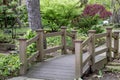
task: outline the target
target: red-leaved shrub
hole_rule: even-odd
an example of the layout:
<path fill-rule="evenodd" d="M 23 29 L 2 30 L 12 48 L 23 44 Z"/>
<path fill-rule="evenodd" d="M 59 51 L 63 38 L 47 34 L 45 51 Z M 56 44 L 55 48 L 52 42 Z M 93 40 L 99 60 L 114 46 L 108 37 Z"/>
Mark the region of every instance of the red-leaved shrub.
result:
<path fill-rule="evenodd" d="M 99 4 L 89 4 L 91 5 L 87 5 L 84 10 L 82 15 L 87 16 L 92 16 L 99 15 L 100 17 L 100 18 L 104 19 L 111 16 L 113 14 L 111 12 L 106 10 L 104 6 Z"/>

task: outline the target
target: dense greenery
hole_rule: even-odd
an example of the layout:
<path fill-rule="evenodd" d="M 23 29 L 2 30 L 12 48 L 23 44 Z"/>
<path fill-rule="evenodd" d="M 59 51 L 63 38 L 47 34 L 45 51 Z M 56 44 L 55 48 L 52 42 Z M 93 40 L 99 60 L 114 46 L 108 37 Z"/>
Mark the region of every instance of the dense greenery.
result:
<path fill-rule="evenodd" d="M 16 76 L 18 75 L 20 66 L 19 56 L 16 54 L 4 55 L 0 54 L 0 79 L 1 80 L 1 79 L 4 80 L 5 77 Z"/>
<path fill-rule="evenodd" d="M 83 40 L 84 40 L 88 37 L 87 32 L 88 30 L 92 29 L 97 31 L 97 33 L 102 33 L 104 28 L 102 24 L 103 20 L 109 18 L 109 17 L 111 14 L 104 18 L 101 18 L 100 14 L 99 16 L 98 14 L 99 10 L 94 6 L 96 2 L 103 8 L 104 5 L 104 11 L 110 10 L 110 1 L 108 0 L 88 0 L 88 4 L 91 4 L 88 6 L 92 6 L 92 8 L 87 6 L 84 6 L 80 7 L 80 5 L 79 0 L 39 0 L 41 1 L 40 4 L 41 15 L 43 28 L 51 31 L 52 32 L 60 30 L 61 25 L 62 26 L 66 26 L 68 29 L 69 32 L 72 29 L 76 29 L 78 32 L 77 38 Z M 14 20 L 14 19 L 19 18 L 21 21 L 23 25 L 22 28 L 17 28 L 17 33 L 26 33 L 24 36 L 24 38 L 30 39 L 36 35 L 36 32 L 34 32 L 30 30 L 26 27 L 23 26 L 27 26 L 28 26 L 28 17 L 26 7 L 25 5 L 18 6 L 18 4 L 17 0 L 5 0 L 9 2 L 9 4 L 0 6 L 0 15 L 0 27 L 4 25 L 5 24 L 4 22 L 5 18 L 8 19 L 9 19 L 8 24 L 11 25 L 13 24 Z M 14 76 L 18 75 L 19 70 L 20 66 L 19 58 L 17 54 L 13 54 L 9 55 L 0 55 L 0 80 L 2 77 L 2 79 L 9 76 Z M 61 45 L 61 38 L 59 37 L 50 37 L 46 39 L 48 48 L 49 47 L 52 47 L 57 45 Z M 12 41 L 8 34 L 4 34 L 4 32 L 5 31 L 0 30 L 0 42 L 4 42 L 11 43 Z M 27 47 L 27 57 L 31 56 L 32 53 L 36 51 L 36 43 L 34 43 Z M 67 39 L 67 45 L 71 45 L 71 40 L 68 36 Z M 103 39 L 95 41 L 99 43 L 104 41 L 104 39 Z M 95 14 L 91 16 L 92 15 L 88 15 L 95 11 Z M 16 13 L 16 9 L 17 10 L 19 14 Z M 5 17 L 3 13 L 6 13 L 6 15 Z M 107 2 L 108 3 L 103 3 L 103 1 Z M 92 12 L 93 7 L 95 7 L 93 11 Z M 0 4 L 2 3 L 1 0 L 0 0 Z M 103 12 L 100 9 L 101 13 Z M 86 13 L 86 12 L 90 12 L 91 13 Z M 21 36 L 17 36 L 19 37 L 17 38 L 21 37 Z M 87 9 L 90 8 L 92 9 Z M 7 14 L 10 13 L 12 14 Z M 22 38 L 23 36 L 22 34 Z"/>
<path fill-rule="evenodd" d="M 74 17 L 78 16 L 81 12 L 81 9 L 76 7 L 79 5 L 77 4 L 78 0 L 73 0 L 75 1 L 71 0 L 41 0 L 41 4 L 40 2 L 41 7 L 42 23 L 44 28 L 51 29 L 53 31 L 58 31 L 56 30 L 60 29 L 61 26 L 71 26 L 71 21 Z"/>

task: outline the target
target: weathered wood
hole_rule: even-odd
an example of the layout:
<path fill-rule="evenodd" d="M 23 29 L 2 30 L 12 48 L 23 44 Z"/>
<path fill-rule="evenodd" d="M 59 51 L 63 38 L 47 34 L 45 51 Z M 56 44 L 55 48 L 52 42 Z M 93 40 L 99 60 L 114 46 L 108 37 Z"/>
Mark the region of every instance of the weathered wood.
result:
<path fill-rule="evenodd" d="M 107 65 L 107 58 L 105 58 L 95 63 L 95 65 L 93 69 L 95 70 L 99 70 L 104 68 L 105 66 L 106 63 Z"/>
<path fill-rule="evenodd" d="M 29 40 L 27 40 L 27 46 L 37 41 L 39 37 L 39 35 L 36 36 Z"/>
<path fill-rule="evenodd" d="M 52 48 L 46 49 L 44 51 L 45 54 L 48 53 L 54 52 L 63 48 L 63 46 L 57 46 Z"/>
<path fill-rule="evenodd" d="M 119 55 L 119 32 L 114 32 L 115 37 L 114 40 L 114 49 L 115 49 L 114 53 L 114 57 L 120 56 Z"/>
<path fill-rule="evenodd" d="M 74 47 L 70 46 L 66 46 L 66 49 L 73 50 L 74 50 Z"/>
<path fill-rule="evenodd" d="M 36 52 L 27 59 L 27 62 L 30 63 L 39 55 L 39 51 Z"/>
<path fill-rule="evenodd" d="M 102 37 L 106 37 L 107 35 L 107 33 L 98 33 L 100 34 L 95 34 L 95 39 L 102 38 Z"/>
<path fill-rule="evenodd" d="M 66 45 L 66 27 L 64 26 L 61 27 L 62 37 L 61 42 L 63 46 L 63 49 L 61 49 L 62 53 L 63 54 L 67 54 Z"/>
<path fill-rule="evenodd" d="M 75 36 L 71 33 L 67 32 L 66 31 L 66 35 L 72 38 L 73 37 Z"/>
<path fill-rule="evenodd" d="M 93 37 L 92 38 L 88 45 L 89 46 L 89 50 L 88 50 L 91 56 L 90 65 L 91 67 L 95 65 L 95 32 L 97 31 L 93 30 L 89 30 L 88 33 L 89 33 L 89 37 Z M 92 68 L 92 70 L 93 70 L 93 69 Z"/>
<path fill-rule="evenodd" d="M 82 47 L 81 43 L 82 45 L 82 41 L 75 41 L 75 79 L 78 79 L 82 77 L 83 69 L 83 65 L 82 67 L 83 63 L 82 65 L 83 61 L 83 58 Z"/>
<path fill-rule="evenodd" d="M 110 62 L 112 58 L 111 55 L 112 57 L 111 52 L 111 48 L 112 36 L 112 28 L 106 28 L 107 32 L 107 34 L 106 41 L 108 50 L 107 53 L 107 57 Z"/>
<path fill-rule="evenodd" d="M 43 36 L 48 37 L 59 36 L 63 35 L 62 34 L 62 32 L 55 32 L 51 33 L 47 33 Z"/>
<path fill-rule="evenodd" d="M 95 55 L 98 55 L 108 51 L 108 48 L 107 47 L 103 49 L 98 51 L 95 51 Z"/>
<path fill-rule="evenodd" d="M 26 50 L 27 44 L 26 43 L 27 39 L 19 39 L 19 55 L 21 64 L 20 67 L 20 74 L 23 75 L 26 73 L 27 69 L 27 59 Z"/>
<path fill-rule="evenodd" d="M 82 47 L 84 47 L 89 44 L 92 38 L 92 36 L 88 37 L 82 44 Z"/>
<path fill-rule="evenodd" d="M 44 40 L 44 30 L 42 29 L 40 29 L 36 31 L 39 36 L 39 39 L 37 41 L 37 49 L 39 52 L 39 54 L 37 58 L 38 61 L 43 61 L 44 57 L 44 42 L 43 44 Z"/>
<path fill-rule="evenodd" d="M 90 62 L 91 56 L 90 54 L 85 61 L 83 63 L 83 67 L 88 63 Z"/>
<path fill-rule="evenodd" d="M 116 52 L 116 49 L 112 47 L 111 46 L 111 51 L 114 52 Z"/>
<path fill-rule="evenodd" d="M 74 41 L 75 41 L 77 37 L 77 33 L 76 35 L 77 31 L 76 30 L 72 30 L 73 37 L 72 38 L 72 44 L 73 50 L 72 48 L 72 53 L 75 54 L 75 45 Z"/>

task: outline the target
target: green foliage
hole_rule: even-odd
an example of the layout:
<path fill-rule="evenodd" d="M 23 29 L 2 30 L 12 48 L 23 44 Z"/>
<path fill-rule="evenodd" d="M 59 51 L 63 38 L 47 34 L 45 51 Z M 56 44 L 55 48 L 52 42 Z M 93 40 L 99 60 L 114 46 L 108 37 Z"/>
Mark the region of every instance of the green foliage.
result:
<path fill-rule="evenodd" d="M 96 25 L 92 26 L 91 30 L 96 30 L 96 33 L 102 33 L 104 30 L 102 25 Z"/>
<path fill-rule="evenodd" d="M 78 0 L 70 1 L 72 0 L 60 0 L 62 1 L 58 0 L 41 0 L 40 4 L 41 6 L 42 23 L 44 28 L 47 28 L 52 30 L 53 31 L 58 31 L 58 28 L 59 30 L 61 26 L 71 26 L 71 20 L 75 17 L 79 15 L 81 11 L 81 9 L 77 8 L 78 4 L 77 5 Z"/>
<path fill-rule="evenodd" d="M 11 35 L 5 34 L 1 29 L 0 31 L 0 43 L 13 43 L 13 39 L 9 36 Z"/>
<path fill-rule="evenodd" d="M 1 75 L 0 80 L 2 79 L 3 80 L 3 78 L 10 76 L 17 76 L 19 72 L 20 66 L 19 56 L 16 54 L 12 54 L 8 55 L 4 55 L 0 56 L 0 77 Z"/>
<path fill-rule="evenodd" d="M 73 20 L 73 26 L 74 26 L 78 29 L 80 29 L 80 32 L 86 34 L 87 34 L 88 30 L 89 30 L 93 27 L 91 26 L 98 24 L 99 19 L 100 21 L 99 16 L 96 15 L 96 16 L 91 17 L 93 16 L 82 16 L 78 17 Z"/>
<path fill-rule="evenodd" d="M 13 23 L 14 21 L 17 16 L 16 12 L 13 10 L 16 9 L 17 5 L 17 0 L 6 0 L 6 4 L 3 4 L 3 0 L 1 0 L 0 5 L 1 3 L 0 10 L 0 26 L 3 27 L 5 26 L 2 26 L 6 24 L 9 25 L 13 25 Z M 5 19 L 7 19 L 7 23 L 4 23 Z"/>

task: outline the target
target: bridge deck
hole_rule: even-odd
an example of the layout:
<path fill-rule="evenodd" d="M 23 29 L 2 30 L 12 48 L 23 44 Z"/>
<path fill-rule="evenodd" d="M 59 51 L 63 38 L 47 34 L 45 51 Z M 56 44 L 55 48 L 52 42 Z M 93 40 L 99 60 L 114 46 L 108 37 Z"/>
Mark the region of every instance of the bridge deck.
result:
<path fill-rule="evenodd" d="M 29 70 L 27 74 L 26 73 L 25 77 L 34 78 L 40 79 L 51 80 L 73 80 L 75 76 L 75 55 L 71 54 L 72 55 L 65 55 L 55 58 L 39 63 L 35 65 L 30 69 Z M 101 54 L 101 55 L 96 56 L 95 60 L 96 60 L 97 63 L 98 61 L 103 59 L 104 57 L 105 59 L 105 54 Z M 83 54 L 83 60 L 84 58 L 83 62 L 87 57 L 88 56 L 90 56 L 88 55 L 90 54 L 87 53 Z M 84 66 L 83 72 L 85 72 L 85 71 L 88 67 L 88 66 L 87 64 L 85 68 Z M 99 50 L 100 50 L 100 48 L 96 49 Z M 103 48 L 102 46 L 101 48 Z"/>

